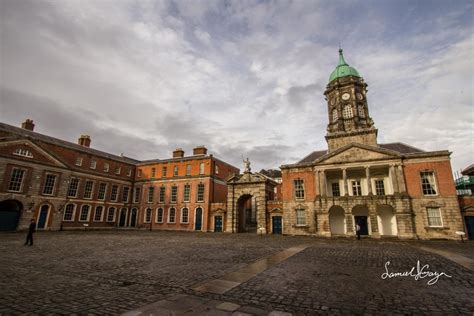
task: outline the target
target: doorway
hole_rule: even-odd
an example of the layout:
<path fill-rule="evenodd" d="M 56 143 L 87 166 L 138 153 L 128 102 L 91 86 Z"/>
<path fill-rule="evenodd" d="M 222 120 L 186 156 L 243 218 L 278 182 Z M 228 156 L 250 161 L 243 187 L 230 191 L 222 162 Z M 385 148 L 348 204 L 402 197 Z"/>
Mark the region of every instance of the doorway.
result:
<path fill-rule="evenodd" d="M 220 215 L 216 216 L 215 217 L 215 225 L 214 232 L 222 232 L 222 216 Z"/>
<path fill-rule="evenodd" d="M 195 211 L 195 230 L 197 231 L 201 231 L 202 229 L 202 208 L 198 207 Z"/>
<path fill-rule="evenodd" d="M 273 216 L 272 219 L 272 234 L 282 234 L 282 216 Z"/>
<path fill-rule="evenodd" d="M 37 229 L 46 229 L 47 227 L 47 221 L 49 216 L 50 206 L 45 204 L 46 205 L 41 206 L 37 222 Z"/>
<path fill-rule="evenodd" d="M 368 231 L 367 216 L 355 216 L 355 223 L 359 225 L 360 227 L 360 235 L 368 235 Z"/>
<path fill-rule="evenodd" d="M 238 199 L 237 204 L 237 232 L 241 233 L 242 232 L 257 233 L 256 205 L 252 196 L 253 195 L 243 195 Z"/>
<path fill-rule="evenodd" d="M 138 209 L 134 208 L 131 210 L 130 227 L 136 227 L 137 215 L 137 210 Z"/>
<path fill-rule="evenodd" d="M 120 212 L 119 223 L 119 227 L 125 227 L 126 224 L 127 210 L 126 208 L 122 208 Z"/>
<path fill-rule="evenodd" d="M 474 216 L 464 216 L 468 235 L 468 237 L 470 240 L 474 240 Z"/>

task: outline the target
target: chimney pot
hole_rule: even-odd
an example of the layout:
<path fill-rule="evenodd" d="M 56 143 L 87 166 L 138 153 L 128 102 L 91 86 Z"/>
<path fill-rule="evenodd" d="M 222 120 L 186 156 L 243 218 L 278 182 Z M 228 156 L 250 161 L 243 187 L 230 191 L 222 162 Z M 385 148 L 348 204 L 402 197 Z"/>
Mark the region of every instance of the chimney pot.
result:
<path fill-rule="evenodd" d="M 22 123 L 21 127 L 24 129 L 32 131 L 34 130 L 35 123 L 34 125 L 33 120 L 29 119 L 26 119 L 25 122 Z"/>
<path fill-rule="evenodd" d="M 89 135 L 81 135 L 79 139 L 78 140 L 78 144 L 85 147 L 90 147 L 91 139 Z"/>
<path fill-rule="evenodd" d="M 207 153 L 207 148 L 204 146 L 198 146 L 193 149 L 193 155 L 206 155 Z"/>
<path fill-rule="evenodd" d="M 184 156 L 184 150 L 182 148 L 178 148 L 173 151 L 173 158 L 183 158 Z"/>

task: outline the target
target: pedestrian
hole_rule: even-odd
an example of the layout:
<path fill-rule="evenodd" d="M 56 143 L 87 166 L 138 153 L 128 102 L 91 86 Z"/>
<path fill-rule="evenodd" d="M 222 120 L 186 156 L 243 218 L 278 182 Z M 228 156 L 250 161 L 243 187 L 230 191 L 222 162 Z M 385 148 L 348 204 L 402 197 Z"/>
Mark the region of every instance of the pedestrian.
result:
<path fill-rule="evenodd" d="M 35 231 L 36 227 L 35 218 L 31 219 L 29 227 L 28 232 L 24 246 L 25 244 L 26 246 L 29 242 L 30 247 L 31 246 L 33 245 L 33 234 Z"/>
<path fill-rule="evenodd" d="M 359 224 L 357 222 L 355 227 L 356 231 L 357 239 L 360 240 L 360 239 L 361 231 L 360 233 L 361 228 Z"/>

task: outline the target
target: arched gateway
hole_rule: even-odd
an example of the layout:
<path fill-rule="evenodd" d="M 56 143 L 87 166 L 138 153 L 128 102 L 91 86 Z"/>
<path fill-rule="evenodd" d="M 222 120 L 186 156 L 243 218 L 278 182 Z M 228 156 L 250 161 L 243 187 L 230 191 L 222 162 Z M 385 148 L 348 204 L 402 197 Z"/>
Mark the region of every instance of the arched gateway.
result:
<path fill-rule="evenodd" d="M 16 231 L 23 207 L 22 203 L 16 200 L 7 200 L 0 202 L 0 231 Z"/>
<path fill-rule="evenodd" d="M 252 233 L 259 233 L 266 234 L 267 223 L 266 206 L 266 197 L 272 194 L 277 183 L 271 179 L 259 173 L 253 173 L 247 170 L 242 174 L 236 175 L 230 178 L 227 182 L 228 187 L 227 204 L 227 209 L 228 215 L 226 221 L 226 232 L 233 233 L 247 232 Z"/>

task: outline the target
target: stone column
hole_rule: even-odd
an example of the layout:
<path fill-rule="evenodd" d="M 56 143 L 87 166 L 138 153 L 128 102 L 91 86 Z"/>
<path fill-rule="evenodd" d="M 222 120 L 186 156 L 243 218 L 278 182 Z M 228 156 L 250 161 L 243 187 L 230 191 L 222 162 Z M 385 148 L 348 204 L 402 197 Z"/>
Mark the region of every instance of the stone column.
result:
<path fill-rule="evenodd" d="M 399 191 L 402 193 L 406 193 L 407 192 L 406 187 L 405 180 L 404 176 L 403 167 L 400 163 L 397 167 L 397 175 L 399 187 Z"/>
<path fill-rule="evenodd" d="M 355 234 L 354 228 L 355 224 L 353 221 L 353 217 L 351 213 L 347 213 L 345 214 L 346 222 L 346 230 L 348 235 L 352 235 Z"/>
<path fill-rule="evenodd" d="M 263 193 L 260 194 L 256 196 L 256 206 L 257 226 L 257 233 L 260 233 L 260 228 L 264 228 L 261 232 L 262 234 L 266 234 L 267 221 L 266 214 L 266 201 L 264 191 L 263 189 Z"/>
<path fill-rule="evenodd" d="M 391 181 L 394 193 L 399 193 L 399 189 L 398 184 L 396 177 L 394 164 L 391 164 L 389 168 L 389 177 Z"/>
<path fill-rule="evenodd" d="M 372 189 L 371 179 L 370 172 L 370 166 L 365 166 L 366 177 L 367 183 L 367 191 L 369 196 L 373 194 Z"/>
<path fill-rule="evenodd" d="M 323 196 L 327 196 L 327 182 L 326 177 L 325 170 L 321 170 L 322 184 L 322 194 Z"/>
<path fill-rule="evenodd" d="M 342 168 L 343 176 L 344 195 L 347 196 L 348 196 L 348 190 L 347 177 L 347 173 L 346 168 Z"/>

